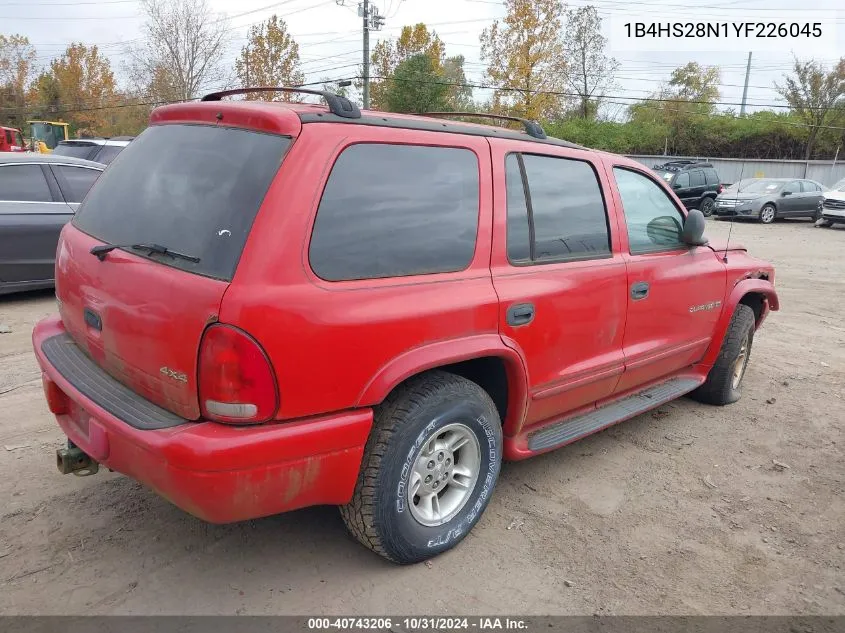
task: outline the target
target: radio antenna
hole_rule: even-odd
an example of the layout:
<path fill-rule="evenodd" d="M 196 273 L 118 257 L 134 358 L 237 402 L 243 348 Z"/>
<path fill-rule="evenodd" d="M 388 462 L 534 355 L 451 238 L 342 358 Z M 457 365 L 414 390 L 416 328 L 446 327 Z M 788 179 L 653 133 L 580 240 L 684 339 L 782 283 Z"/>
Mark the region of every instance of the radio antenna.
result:
<path fill-rule="evenodd" d="M 728 238 L 727 239 L 724 254 L 722 259 L 725 264 L 729 261 L 727 257 L 732 230 L 736 214 L 736 204 L 734 207 L 734 211 L 730 217 L 730 222 Z M 738 197 L 741 192 L 742 182 L 742 178 L 744 171 L 745 158 L 742 159 L 740 174 L 737 184 L 737 200 L 738 202 Z M 748 141 L 746 140 L 745 150 L 742 154 L 747 154 L 747 145 Z"/>

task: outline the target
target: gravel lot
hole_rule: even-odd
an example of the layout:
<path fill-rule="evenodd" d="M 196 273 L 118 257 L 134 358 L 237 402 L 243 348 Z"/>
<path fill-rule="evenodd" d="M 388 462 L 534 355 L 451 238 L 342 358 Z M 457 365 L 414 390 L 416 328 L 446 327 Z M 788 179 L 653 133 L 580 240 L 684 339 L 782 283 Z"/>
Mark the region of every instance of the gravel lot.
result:
<path fill-rule="evenodd" d="M 13 333 L 0 335 L 0 467 L 5 474 L 0 487 L 0 614 L 318 614 L 440 614 L 845 614 L 845 471 L 843 427 L 845 420 L 845 228 L 815 229 L 810 222 L 790 221 L 767 226 L 751 223 L 734 224 L 732 238 L 775 264 L 782 309 L 769 318 L 756 340 L 741 402 L 717 409 L 682 399 L 551 454 L 504 467 L 494 499 L 478 526 L 458 548 L 426 564 L 397 568 L 360 547 L 347 536 L 335 508 L 317 508 L 229 526 L 211 526 L 189 516 L 127 478 L 105 471 L 93 477 L 62 476 L 55 470 L 54 453 L 64 440 L 46 407 L 29 338 L 32 324 L 55 309 L 51 292 L 0 298 L 0 323 L 10 326 Z M 709 221 L 710 235 L 726 235 L 727 223 Z"/>

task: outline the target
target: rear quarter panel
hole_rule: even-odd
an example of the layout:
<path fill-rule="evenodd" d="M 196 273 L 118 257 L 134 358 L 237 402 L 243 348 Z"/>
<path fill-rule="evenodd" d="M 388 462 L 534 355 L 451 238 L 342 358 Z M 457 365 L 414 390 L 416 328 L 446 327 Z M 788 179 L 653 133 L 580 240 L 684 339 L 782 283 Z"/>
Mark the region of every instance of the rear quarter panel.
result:
<path fill-rule="evenodd" d="M 241 326 L 261 343 L 274 365 L 281 395 L 278 419 L 288 419 L 375 403 L 416 364 L 406 360 L 416 349 L 428 363 L 441 364 L 444 358 L 460 359 L 468 344 L 474 350 L 501 346 L 503 355 L 508 353 L 498 336 L 498 300 L 491 281 L 489 267 L 492 230 L 492 188 L 489 146 L 486 138 L 356 125 L 312 123 L 304 126 L 267 195 L 252 230 L 237 271 L 223 302 L 219 320 Z M 311 231 L 322 192 L 334 162 L 344 148 L 359 142 L 408 143 L 468 148 L 477 155 L 479 167 L 479 220 L 475 254 L 469 267 L 465 271 L 386 279 L 334 282 L 323 281 L 310 270 L 308 256 Z"/>

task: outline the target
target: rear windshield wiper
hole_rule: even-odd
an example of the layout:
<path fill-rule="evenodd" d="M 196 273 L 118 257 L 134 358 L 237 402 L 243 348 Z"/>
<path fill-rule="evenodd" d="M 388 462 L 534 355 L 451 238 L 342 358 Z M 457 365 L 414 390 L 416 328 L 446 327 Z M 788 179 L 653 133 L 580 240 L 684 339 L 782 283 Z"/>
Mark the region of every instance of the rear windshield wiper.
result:
<path fill-rule="evenodd" d="M 104 260 L 106 255 L 113 250 L 123 248 L 148 251 L 148 254 L 159 254 L 182 259 L 196 263 L 200 262 L 200 258 L 175 251 L 161 245 L 152 243 L 141 243 L 128 245 L 114 244 L 106 244 L 93 247 L 90 251 L 91 254 L 96 256 L 100 261 Z"/>

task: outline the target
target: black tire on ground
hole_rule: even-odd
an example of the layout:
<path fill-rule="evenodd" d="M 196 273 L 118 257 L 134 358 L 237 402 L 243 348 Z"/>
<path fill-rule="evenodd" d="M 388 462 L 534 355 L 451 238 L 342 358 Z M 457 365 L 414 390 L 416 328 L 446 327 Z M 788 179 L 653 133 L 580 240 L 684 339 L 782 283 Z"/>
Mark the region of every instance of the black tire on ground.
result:
<path fill-rule="evenodd" d="M 374 425 L 366 446 L 358 481 L 351 502 L 339 509 L 350 533 L 365 546 L 391 561 L 402 564 L 420 562 L 452 548 L 463 539 L 479 519 L 491 497 L 500 470 L 502 458 L 502 432 L 499 414 L 490 396 L 477 384 L 462 377 L 443 371 L 433 371 L 411 379 L 397 389 L 376 409 Z M 420 469 L 441 458 L 443 466 L 450 460 L 455 471 L 464 459 L 462 450 L 477 456 L 475 464 L 476 476 L 471 482 L 461 474 L 464 484 L 453 488 L 452 495 L 464 495 L 465 501 L 454 510 L 454 515 L 439 525 L 426 525 L 419 519 L 421 498 L 410 494 Z M 445 472 L 437 463 L 425 499 L 442 494 L 443 500 L 453 484 L 448 477 L 458 478 L 458 472 Z M 443 459 L 443 451 L 436 447 L 430 463 L 420 455 L 427 454 L 434 441 L 441 447 L 455 435 L 446 426 L 466 435 L 465 448 L 456 448 Z M 432 494 L 430 488 L 445 477 L 438 493 Z M 436 505 L 438 513 L 447 502 L 438 501 Z"/>
<path fill-rule="evenodd" d="M 719 355 L 706 380 L 701 386 L 690 394 L 692 398 L 704 403 L 721 406 L 735 402 L 741 397 L 741 385 L 750 357 L 755 327 L 755 314 L 749 306 L 738 304 L 722 343 Z M 741 363 L 738 380 L 736 380 L 737 363 Z"/>
<path fill-rule="evenodd" d="M 760 214 L 760 221 L 765 224 L 770 224 L 774 222 L 777 217 L 777 212 L 775 206 L 771 204 L 767 204 L 762 207 Z M 771 213 L 767 213 L 768 209 Z"/>
<path fill-rule="evenodd" d="M 713 197 L 704 197 L 699 204 L 699 209 L 705 217 L 709 217 L 713 214 L 715 202 Z"/>

